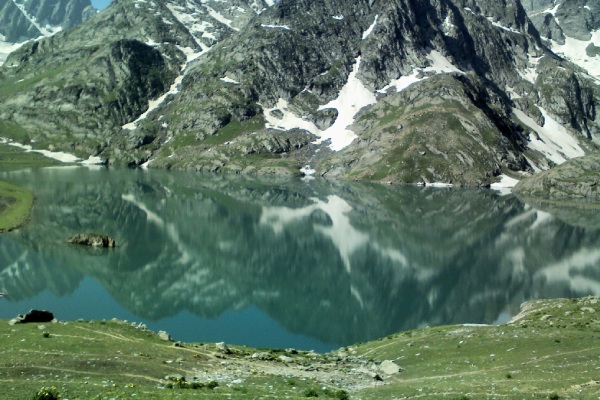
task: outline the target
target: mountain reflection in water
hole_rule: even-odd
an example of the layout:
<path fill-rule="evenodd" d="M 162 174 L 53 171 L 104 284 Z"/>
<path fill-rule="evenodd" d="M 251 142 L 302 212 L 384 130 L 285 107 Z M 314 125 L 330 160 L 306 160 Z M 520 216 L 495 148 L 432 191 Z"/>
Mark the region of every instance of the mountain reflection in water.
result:
<path fill-rule="evenodd" d="M 257 327 L 256 314 L 268 316 L 288 332 L 313 338 L 326 349 L 381 337 L 397 331 L 429 325 L 502 322 L 514 315 L 523 301 L 536 298 L 600 295 L 600 228 L 572 225 L 546 212 L 536 210 L 514 197 L 483 190 L 436 189 L 292 180 L 267 181 L 246 177 L 229 177 L 178 172 L 153 171 L 66 169 L 60 168 L 0 174 L 0 178 L 33 189 L 37 200 L 31 223 L 25 229 L 0 236 L 0 290 L 9 294 L 0 309 L 2 319 L 27 311 L 11 307 L 46 292 L 57 298 L 75 293 L 85 281 L 102 289 L 96 302 L 114 303 L 126 309 L 138 321 L 152 321 L 178 339 L 187 340 L 195 318 L 211 319 L 225 331 L 232 327 L 222 320 L 239 311 L 245 321 L 237 321 L 233 343 L 256 345 L 248 335 L 268 335 Z M 115 250 L 97 250 L 67 245 L 64 240 L 74 232 L 107 232 L 121 244 Z M 88 318 L 85 304 L 78 305 L 82 318 Z M 206 340 L 200 331 L 195 331 L 195 341 Z M 61 318 L 60 310 L 53 310 Z"/>

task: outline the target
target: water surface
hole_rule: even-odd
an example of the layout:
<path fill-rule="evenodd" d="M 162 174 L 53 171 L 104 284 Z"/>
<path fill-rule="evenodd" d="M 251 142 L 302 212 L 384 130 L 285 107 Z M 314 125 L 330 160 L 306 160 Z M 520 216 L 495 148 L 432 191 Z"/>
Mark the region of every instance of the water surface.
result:
<path fill-rule="evenodd" d="M 418 327 L 454 323 L 503 323 L 518 312 L 521 302 L 537 298 L 600 295 L 600 222 L 593 212 L 584 225 L 567 217 L 538 210 L 513 197 L 486 190 L 441 189 L 333 183 L 322 180 L 266 180 L 168 171 L 92 170 L 84 168 L 49 168 L 0 174 L 0 178 L 32 189 L 37 198 L 32 220 L 25 229 L 0 236 L 0 290 L 8 295 L 0 301 L 0 318 L 10 318 L 31 308 L 49 309 L 62 320 L 119 318 L 144 323 L 154 330 L 167 330 L 177 341 L 219 341 L 263 347 L 292 347 L 322 351 Z M 116 238 L 120 246 L 111 250 L 97 250 L 66 244 L 64 239 L 76 232 L 103 232 Z"/>

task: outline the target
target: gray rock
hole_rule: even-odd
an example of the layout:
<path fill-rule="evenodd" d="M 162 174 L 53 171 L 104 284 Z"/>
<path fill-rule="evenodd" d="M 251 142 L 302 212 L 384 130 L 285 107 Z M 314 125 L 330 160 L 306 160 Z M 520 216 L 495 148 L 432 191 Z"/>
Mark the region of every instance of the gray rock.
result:
<path fill-rule="evenodd" d="M 220 343 L 216 343 L 216 348 L 221 352 L 225 354 L 232 354 L 232 352 L 229 347 L 224 343 L 226 342 L 218 342 Z"/>
<path fill-rule="evenodd" d="M 285 363 L 294 363 L 294 359 L 291 357 L 283 355 L 280 355 L 277 359 Z"/>
<path fill-rule="evenodd" d="M 397 374 L 403 370 L 393 361 L 389 360 L 385 360 L 379 365 L 379 369 L 385 374 L 388 375 L 392 375 Z"/>
<path fill-rule="evenodd" d="M 165 331 L 159 331 L 158 335 L 160 339 L 166 341 L 170 341 L 172 340 L 170 334 Z"/>
<path fill-rule="evenodd" d="M 116 245 L 115 241 L 112 237 L 105 235 L 99 234 L 89 233 L 87 234 L 76 234 L 68 238 L 67 241 L 69 243 L 88 246 L 95 247 L 115 247 Z"/>
<path fill-rule="evenodd" d="M 516 185 L 513 191 L 520 196 L 527 197 L 551 199 L 586 199 L 591 201 L 600 199 L 600 154 L 591 154 L 586 156 L 573 159 L 565 163 L 551 169 L 522 180 Z"/>
<path fill-rule="evenodd" d="M 267 352 L 255 352 L 257 353 L 253 353 L 251 357 L 253 359 L 263 360 L 264 361 L 272 359 L 271 354 Z"/>

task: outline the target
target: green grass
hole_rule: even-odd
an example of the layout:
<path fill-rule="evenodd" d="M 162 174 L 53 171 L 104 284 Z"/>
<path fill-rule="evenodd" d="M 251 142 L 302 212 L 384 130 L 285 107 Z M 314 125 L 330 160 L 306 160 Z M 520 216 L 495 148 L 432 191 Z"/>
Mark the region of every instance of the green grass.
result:
<path fill-rule="evenodd" d="M 136 398 L 143 399 L 205 399 L 224 398 L 247 399 L 261 398 L 270 399 L 282 398 L 297 399 L 304 398 L 304 392 L 314 388 L 321 398 L 331 398 L 326 393 L 334 394 L 341 389 L 329 385 L 317 384 L 314 380 L 298 378 L 291 385 L 289 378 L 263 369 L 264 362 L 251 361 L 252 349 L 230 346 L 233 354 L 223 355 L 218 353 L 214 345 L 190 344 L 175 346 L 173 342 L 161 340 L 156 334 L 119 321 L 107 321 L 9 325 L 4 321 L 0 330 L 0 339 L 3 345 L 0 349 L 0 389 L 3 399 L 28 399 L 41 389 L 53 387 L 65 398 L 76 399 Z M 265 363 L 276 367 L 283 364 L 274 361 Z M 199 376 L 198 380 L 191 379 L 194 374 Z"/>
<path fill-rule="evenodd" d="M 597 297 L 573 300 L 553 300 L 530 303 L 527 313 L 513 323 L 499 326 L 446 326 L 407 331 L 324 355 L 230 346 L 231 354 L 220 353 L 214 344 L 178 344 L 162 340 L 154 333 L 122 321 L 108 321 L 10 325 L 4 321 L 0 325 L 0 389 L 3 399 L 28 399 L 43 388 L 53 388 L 65 398 L 76 399 L 137 398 L 150 399 L 207 399 L 222 398 L 245 399 L 300 399 L 310 397 L 330 399 L 554 399 L 597 399 L 600 386 L 600 317 L 600 301 Z M 404 369 L 399 374 L 387 375 L 380 371 L 383 382 L 371 380 L 370 375 L 382 360 L 393 360 Z M 269 360 L 258 360 L 250 356 L 255 352 L 269 353 Z M 293 358 L 293 363 L 285 364 L 277 359 L 281 355 Z M 340 376 L 350 380 L 350 384 L 339 382 Z M 339 371 L 337 376 L 327 375 Z"/>
<path fill-rule="evenodd" d="M 0 181 L 0 232 L 11 230 L 17 228 L 26 223 L 29 217 L 33 202 L 33 195 L 29 190 Z"/>
<path fill-rule="evenodd" d="M 5 144 L 0 143 L 0 171 L 9 171 L 30 168 L 45 167 L 59 165 L 64 165 L 64 163 L 43 156 L 43 155 L 36 153 L 26 152 L 19 148 Z"/>
<path fill-rule="evenodd" d="M 406 332 L 360 346 L 356 350 L 357 355 L 380 361 L 387 359 L 394 360 L 406 370 L 389 380 L 389 384 L 375 390 L 369 389 L 362 392 L 360 398 L 369 399 L 407 398 L 456 399 L 463 397 L 474 399 L 511 398 L 549 399 L 556 394 L 558 398 L 581 399 L 595 399 L 600 388 L 600 371 L 597 366 L 600 355 L 600 322 L 597 314 L 600 310 L 598 299 L 577 300 L 538 301 L 529 315 L 513 324 L 481 327 L 457 326 L 439 327 Z"/>

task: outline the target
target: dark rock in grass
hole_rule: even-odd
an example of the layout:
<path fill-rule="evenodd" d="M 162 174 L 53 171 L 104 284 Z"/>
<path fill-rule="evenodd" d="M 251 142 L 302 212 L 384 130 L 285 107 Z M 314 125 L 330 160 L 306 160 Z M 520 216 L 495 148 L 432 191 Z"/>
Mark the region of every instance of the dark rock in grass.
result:
<path fill-rule="evenodd" d="M 33 310 L 33 309 L 24 315 L 20 315 L 16 318 L 8 322 L 12 325 L 18 323 L 37 323 L 50 322 L 54 320 L 54 316 L 51 312 L 44 310 Z"/>
<path fill-rule="evenodd" d="M 83 234 L 79 233 L 81 234 L 76 234 L 67 239 L 67 242 L 70 243 L 88 246 L 95 247 L 115 247 L 116 244 L 114 239 L 111 237 L 106 235 L 90 233 L 88 234 Z"/>

